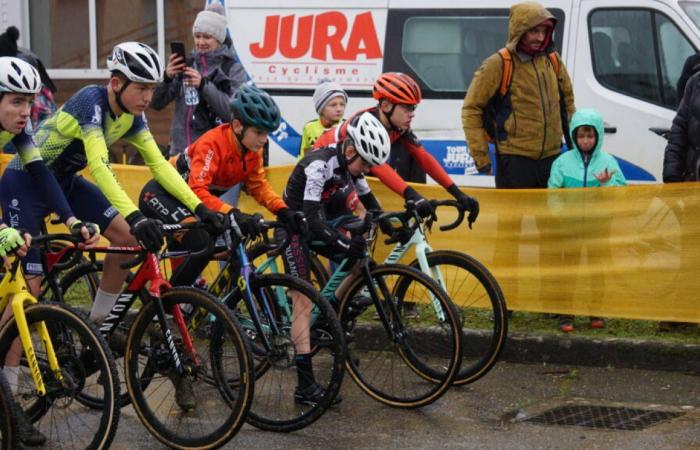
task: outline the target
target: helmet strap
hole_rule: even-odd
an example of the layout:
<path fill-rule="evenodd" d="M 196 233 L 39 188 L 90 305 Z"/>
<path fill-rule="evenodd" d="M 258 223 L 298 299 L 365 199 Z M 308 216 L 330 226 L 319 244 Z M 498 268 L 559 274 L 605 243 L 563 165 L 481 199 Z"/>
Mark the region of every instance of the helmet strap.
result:
<path fill-rule="evenodd" d="M 119 91 L 114 91 L 115 93 L 115 99 L 117 104 L 122 111 L 126 113 L 131 114 L 131 113 L 125 106 L 121 100 L 121 95 L 124 90 L 131 84 L 131 80 L 127 78 L 122 87 Z"/>
<path fill-rule="evenodd" d="M 381 108 L 381 106 L 379 109 L 385 116 L 386 117 L 390 127 L 389 131 L 397 131 L 401 132 L 403 130 L 397 127 L 396 127 L 392 120 L 392 116 L 397 106 L 397 104 L 393 103 L 391 103 L 391 108 L 388 112 L 384 112 Z"/>
<path fill-rule="evenodd" d="M 243 142 L 243 137 L 245 133 L 249 126 L 244 124 L 241 121 L 242 127 L 240 133 L 236 133 L 232 131 L 244 153 L 252 151 L 252 150 L 245 146 Z"/>

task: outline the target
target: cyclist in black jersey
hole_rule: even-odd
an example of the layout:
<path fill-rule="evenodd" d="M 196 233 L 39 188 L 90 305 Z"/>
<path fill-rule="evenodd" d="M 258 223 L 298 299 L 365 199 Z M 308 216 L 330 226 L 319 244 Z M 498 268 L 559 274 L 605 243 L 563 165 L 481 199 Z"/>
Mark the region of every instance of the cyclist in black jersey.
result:
<path fill-rule="evenodd" d="M 327 223 L 329 213 L 336 214 L 346 210 L 353 198 L 353 190 L 367 210 L 376 210 L 380 207 L 364 176 L 372 167 L 385 163 L 389 155 L 390 145 L 388 133 L 378 119 L 368 112 L 355 117 L 347 128 L 347 137 L 335 145 L 310 152 L 298 162 L 288 181 L 283 198 L 291 210 L 303 212 L 308 222 L 310 234 L 308 241 L 321 240 L 325 245 L 313 245 L 313 249 L 333 261 L 339 262 L 347 256 L 354 261 L 362 257 L 367 246 L 363 236 L 350 238 Z M 295 391 L 295 402 L 307 404 L 317 403 L 323 395 L 323 390 L 314 380 L 310 348 L 297 348 L 297 362 L 298 385 Z M 284 254 L 284 262 L 287 273 L 306 280 L 310 280 L 308 265 L 308 249 L 300 235 L 293 235 Z M 308 336 L 312 303 L 295 291 L 292 295 L 296 312 L 299 307 L 300 314 L 296 316 L 292 324 L 292 335 Z M 278 230 L 278 239 L 282 239 L 283 230 Z M 301 339 L 308 347 L 309 339 Z"/>

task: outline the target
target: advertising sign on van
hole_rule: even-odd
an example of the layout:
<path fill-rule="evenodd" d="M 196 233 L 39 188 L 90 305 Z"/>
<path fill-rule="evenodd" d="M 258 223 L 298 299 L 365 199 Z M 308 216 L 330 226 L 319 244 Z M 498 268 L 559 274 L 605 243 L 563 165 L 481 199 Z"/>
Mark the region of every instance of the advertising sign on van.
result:
<path fill-rule="evenodd" d="M 381 73 L 383 57 L 383 41 L 386 19 L 386 11 L 350 10 L 305 10 L 300 15 L 299 10 L 238 10 L 232 20 L 233 42 L 249 43 L 244 47 L 239 45 L 236 50 L 254 82 L 262 88 L 280 88 L 313 89 L 319 78 L 330 78 L 340 83 L 349 90 L 369 90 L 376 76 Z"/>

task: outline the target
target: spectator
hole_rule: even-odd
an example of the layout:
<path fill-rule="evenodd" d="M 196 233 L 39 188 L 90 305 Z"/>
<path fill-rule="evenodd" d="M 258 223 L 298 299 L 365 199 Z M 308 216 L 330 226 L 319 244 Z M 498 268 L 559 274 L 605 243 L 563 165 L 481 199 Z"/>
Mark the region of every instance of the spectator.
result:
<path fill-rule="evenodd" d="M 552 36 L 556 25 L 555 17 L 539 3 L 525 2 L 510 6 L 509 37 L 504 52 L 511 57 L 512 71 L 507 92 L 501 98 L 499 90 L 504 74 L 505 60 L 499 51 L 486 59 L 475 73 L 464 100 L 462 111 L 462 121 L 469 151 L 479 172 L 485 174 L 495 174 L 496 188 L 546 188 L 552 164 L 561 151 L 564 127 L 568 122 L 563 113 L 568 117 L 574 112 L 574 97 L 569 75 L 554 47 Z M 508 238 L 514 227 L 519 229 L 521 224 L 510 224 L 507 215 L 498 219 L 497 231 L 500 238 L 495 249 L 495 260 L 504 266 L 517 265 L 519 250 L 517 240 Z M 503 279 L 507 298 L 517 299 L 518 273 L 513 273 L 511 279 Z M 489 155 L 489 138 L 485 124 L 489 127 L 495 147 L 495 161 L 491 161 Z M 544 261 L 544 251 L 540 246 L 540 261 Z M 545 227 L 540 218 L 539 228 Z M 499 96 L 501 101 L 494 102 Z"/>
<path fill-rule="evenodd" d="M 185 59 L 175 54 L 171 54 L 168 60 L 164 82 L 159 85 L 153 97 L 152 107 L 160 111 L 172 101 L 176 101 L 174 116 L 171 131 L 169 152 L 171 156 L 178 155 L 195 140 L 207 131 L 223 123 L 229 123 L 233 119 L 230 107 L 230 101 L 237 90 L 246 80 L 245 71 L 231 48 L 223 44 L 227 37 L 227 22 L 219 3 L 213 3 L 197 15 L 192 29 L 194 37 L 195 47 L 190 56 Z M 198 88 L 199 101 L 197 105 L 189 106 L 185 104 L 183 86 L 186 82 Z"/>
<path fill-rule="evenodd" d="M 313 95 L 314 106 L 318 115 L 317 119 L 307 122 L 303 129 L 298 159 L 300 160 L 313 145 L 319 136 L 333 127 L 337 126 L 342 122 L 348 98 L 346 93 L 339 84 L 328 79 L 321 79 L 318 84 Z"/>
<path fill-rule="evenodd" d="M 33 103 L 30 115 L 32 130 L 37 128 L 43 121 L 56 111 L 56 105 L 53 94 L 56 92 L 56 87 L 47 72 L 41 60 L 33 53 L 26 48 L 18 47 L 17 42 L 19 38 L 19 30 L 13 26 L 9 26 L 4 33 L 0 34 L 0 57 L 5 56 L 17 57 L 31 64 L 39 73 L 42 82 L 42 86 Z"/>
<path fill-rule="evenodd" d="M 691 55 L 687 58 L 685 62 L 680 76 L 677 82 L 676 90 L 677 100 L 677 106 L 679 106 L 683 98 L 685 88 L 688 81 L 691 76 L 700 71 L 700 53 L 696 53 Z"/>
<path fill-rule="evenodd" d="M 574 148 L 558 157 L 553 164 L 548 182 L 548 188 L 570 188 L 612 186 L 626 185 L 626 180 L 615 158 L 608 153 L 602 150 L 604 131 L 603 119 L 597 111 L 592 109 L 582 109 L 574 114 L 570 125 L 572 141 Z M 576 227 L 567 222 L 563 228 L 576 233 L 576 242 L 562 246 L 561 252 L 563 268 L 575 267 L 579 265 L 582 252 L 588 238 L 600 239 L 610 234 L 610 218 L 601 213 L 591 217 L 587 217 L 584 231 L 576 232 Z M 597 266 L 610 258 L 610 254 L 602 254 L 593 246 L 587 246 L 586 251 L 589 266 Z M 574 330 L 574 315 L 560 315 L 559 327 L 562 332 L 570 332 Z M 601 301 L 605 291 L 605 281 L 603 276 L 592 288 L 594 295 L 594 301 Z M 605 328 L 605 322 L 603 318 L 591 316 L 590 321 L 591 328 Z M 570 296 L 571 292 L 565 289 L 559 293 L 563 296 Z"/>

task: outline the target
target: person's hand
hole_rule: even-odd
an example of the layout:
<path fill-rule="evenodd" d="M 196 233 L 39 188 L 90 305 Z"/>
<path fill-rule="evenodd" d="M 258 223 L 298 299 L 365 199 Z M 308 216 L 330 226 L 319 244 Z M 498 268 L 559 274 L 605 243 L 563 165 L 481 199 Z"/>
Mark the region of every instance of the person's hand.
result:
<path fill-rule="evenodd" d="M 242 235 L 249 237 L 254 237 L 263 233 L 260 225 L 264 218 L 259 214 L 254 214 L 252 215 L 244 213 L 234 208 L 230 213 L 230 218 L 237 223 Z"/>
<path fill-rule="evenodd" d="M 203 223 L 209 225 L 209 229 L 212 234 L 218 235 L 225 231 L 226 227 L 225 223 L 223 219 L 219 214 L 205 206 L 204 203 L 200 203 L 195 209 L 195 213 L 201 221 Z"/>
<path fill-rule="evenodd" d="M 75 219 L 70 224 L 68 227 L 71 235 L 82 238 L 83 242 L 84 248 L 92 248 L 99 242 L 100 236 L 100 229 L 98 225 L 94 223 L 88 222 L 83 223 L 82 221 Z"/>
<path fill-rule="evenodd" d="M 194 87 L 199 88 L 202 81 L 202 77 L 200 73 L 195 69 L 191 67 L 185 67 L 183 74 L 184 77 L 186 78 L 185 83 Z"/>
<path fill-rule="evenodd" d="M 6 257 L 12 253 L 16 253 L 20 256 L 25 256 L 28 248 L 26 243 L 19 232 L 13 228 L 5 226 L 0 231 L 0 256 L 3 260 L 4 266 L 9 268 L 9 262 Z"/>
<path fill-rule="evenodd" d="M 161 226 L 162 224 L 161 220 L 146 218 L 140 211 L 136 211 L 128 216 L 126 220 L 130 227 L 130 232 L 136 239 L 141 247 L 150 252 L 157 252 L 163 246 L 163 234 Z"/>
<path fill-rule="evenodd" d="M 479 203 L 477 199 L 469 196 L 463 192 L 459 191 L 457 195 L 456 199 L 460 205 L 463 210 L 470 211 L 467 219 L 469 228 L 471 229 L 473 224 L 476 220 L 479 214 L 480 207 Z"/>
<path fill-rule="evenodd" d="M 436 219 L 434 206 L 425 198 L 419 194 L 412 187 L 408 187 L 404 192 L 404 198 L 408 201 L 412 201 L 414 209 L 418 213 L 419 217 L 424 218 L 433 217 L 431 218 Z"/>
<path fill-rule="evenodd" d="M 186 67 L 186 63 L 184 59 L 181 55 L 173 53 L 169 57 L 168 62 L 166 68 L 166 74 L 169 79 L 173 79 L 179 73 L 183 72 Z"/>
<path fill-rule="evenodd" d="M 284 208 L 280 209 L 277 213 L 278 220 L 287 226 L 289 230 L 292 234 L 297 234 L 302 233 L 301 224 L 305 219 L 302 211 L 295 211 L 287 207 Z"/>
<path fill-rule="evenodd" d="M 601 185 L 609 182 L 617 171 L 615 170 L 610 171 L 606 168 L 601 172 L 597 174 L 594 174 L 594 177 L 599 181 Z"/>
<path fill-rule="evenodd" d="M 476 169 L 480 174 L 487 175 L 493 175 L 492 167 L 491 163 L 488 163 L 483 166 Z"/>
<path fill-rule="evenodd" d="M 351 237 L 347 255 L 351 259 L 360 259 L 365 255 L 366 251 L 366 241 L 364 237 L 360 235 Z"/>

